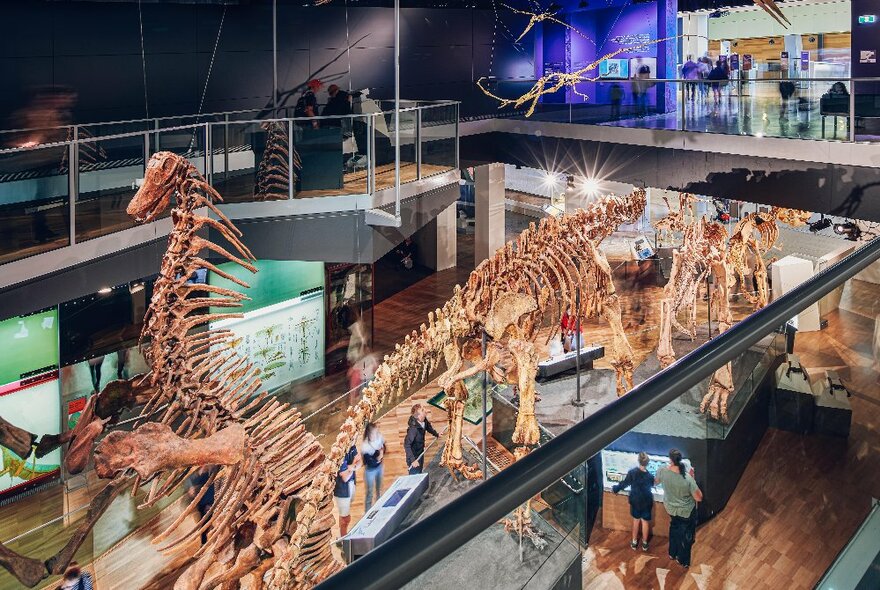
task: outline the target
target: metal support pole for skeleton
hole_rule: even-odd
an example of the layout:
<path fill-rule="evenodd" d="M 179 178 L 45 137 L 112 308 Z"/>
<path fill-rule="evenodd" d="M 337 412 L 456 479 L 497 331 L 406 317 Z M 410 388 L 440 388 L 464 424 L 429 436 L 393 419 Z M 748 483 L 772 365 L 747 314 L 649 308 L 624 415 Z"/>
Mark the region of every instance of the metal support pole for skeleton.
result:
<path fill-rule="evenodd" d="M 487 442 L 487 400 L 488 378 L 488 370 L 483 370 L 483 376 L 482 399 L 482 420 L 481 424 L 482 432 L 482 465 L 483 479 L 488 479 Z M 485 359 L 487 354 L 487 334 L 484 329 L 482 336 L 482 358 Z"/>
<path fill-rule="evenodd" d="M 400 205 L 400 95 L 400 0 L 395 0 L 394 7 L 394 84 L 395 88 L 394 92 L 395 96 L 394 101 L 394 131 L 395 153 L 395 218 L 399 221 L 401 216 Z"/>
<path fill-rule="evenodd" d="M 583 407 L 585 404 L 581 397 L 581 369 L 580 365 L 581 347 L 582 346 L 581 339 L 580 308 L 580 298 L 581 296 L 579 286 L 576 291 L 575 306 L 575 321 L 576 333 L 575 337 L 576 361 L 576 398 L 572 401 L 572 405 L 576 407 Z"/>

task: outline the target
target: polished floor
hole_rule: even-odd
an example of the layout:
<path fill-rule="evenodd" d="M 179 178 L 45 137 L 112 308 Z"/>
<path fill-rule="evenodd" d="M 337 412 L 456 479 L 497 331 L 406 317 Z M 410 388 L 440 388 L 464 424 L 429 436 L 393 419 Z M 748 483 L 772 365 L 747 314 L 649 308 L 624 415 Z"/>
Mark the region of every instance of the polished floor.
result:
<path fill-rule="evenodd" d="M 585 589 L 594 590 L 633 588 L 720 590 L 780 588 L 805 589 L 813 587 L 867 515 L 872 497 L 880 495 L 880 378 L 870 347 L 874 328 L 873 310 L 880 287 L 852 281 L 845 291 L 842 309 L 829 314 L 827 328 L 819 332 L 799 334 L 795 348 L 812 381 L 823 377 L 825 369 L 836 369 L 852 393 L 853 425 L 849 440 L 817 435 L 800 435 L 769 428 L 724 511 L 698 529 L 691 568 L 687 570 L 667 559 L 667 541 L 658 537 L 647 553 L 631 551 L 628 532 L 596 530 L 584 559 Z"/>
<path fill-rule="evenodd" d="M 679 103 L 676 112 L 658 114 L 650 108 L 646 116 L 638 116 L 636 107 L 626 101 L 619 115 L 613 115 L 609 106 L 586 104 L 560 105 L 545 104 L 530 118 L 537 120 L 591 124 L 644 129 L 681 130 L 705 133 L 800 139 L 849 141 L 845 117 L 826 117 L 824 133 L 819 106 L 820 93 L 807 94 L 800 103 L 796 97 L 784 102 L 777 94 L 768 96 L 739 96 L 728 86 L 717 103 L 711 94 L 686 101 L 684 110 Z M 875 119 L 862 119 L 855 129 L 856 141 L 880 141 L 880 126 Z"/>

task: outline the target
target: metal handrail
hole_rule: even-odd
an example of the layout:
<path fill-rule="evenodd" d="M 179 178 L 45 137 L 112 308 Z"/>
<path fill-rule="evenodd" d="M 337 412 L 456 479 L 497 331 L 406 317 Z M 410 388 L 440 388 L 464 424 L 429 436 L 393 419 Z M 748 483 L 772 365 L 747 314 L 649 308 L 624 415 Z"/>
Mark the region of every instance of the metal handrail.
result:
<path fill-rule="evenodd" d="M 338 119 L 365 120 L 394 112 L 389 110 L 382 111 L 343 115 L 255 119 L 248 119 L 224 121 L 205 121 L 169 127 L 162 127 L 102 135 L 92 135 L 85 138 L 75 138 L 24 146 L 5 148 L 0 148 L 0 155 L 13 153 L 46 149 L 132 137 L 142 137 L 146 134 L 158 134 L 176 131 L 203 129 L 208 126 L 277 123 L 305 123 Z M 433 104 L 400 108 L 401 113 L 412 112 L 447 106 L 457 105 L 459 101 L 444 101 Z M 122 123 L 109 123 L 81 124 L 52 128 L 34 128 L 29 130 L 49 130 L 57 129 L 78 128 L 101 125 L 114 125 Z M 192 114 L 179 117 L 170 117 L 166 119 L 192 117 Z M 11 133 L 14 131 L 0 131 L 0 133 Z"/>
<path fill-rule="evenodd" d="M 741 81 L 754 82 L 777 82 L 781 81 L 804 82 L 880 82 L 880 77 L 865 77 L 859 78 L 837 77 L 807 78 L 809 77 L 780 77 L 778 78 L 767 78 L 745 79 Z M 735 80 L 737 79 L 719 80 L 697 79 L 669 78 L 637 78 L 639 82 L 695 83 L 718 82 Z M 524 82 L 537 81 L 539 78 L 525 78 L 503 79 L 492 77 L 485 78 L 490 81 L 501 82 Z M 601 78 L 596 80 L 586 79 L 578 83 L 597 82 L 595 83 L 610 82 L 618 82 L 631 80 L 634 78 Z"/>
<path fill-rule="evenodd" d="M 669 368 L 654 375 L 621 398 L 605 407 L 510 466 L 499 474 L 475 487 L 424 519 L 396 535 L 318 586 L 318 590 L 399 588 L 481 533 L 531 497 L 540 492 L 653 414 L 708 377 L 717 369 L 744 352 L 755 343 L 792 317 L 880 258 L 880 238 L 876 238 L 863 247 L 680 359 Z"/>
<path fill-rule="evenodd" d="M 227 117 L 231 115 L 238 115 L 248 113 L 259 113 L 273 110 L 278 111 L 285 110 L 291 107 L 269 107 L 265 109 L 250 109 L 199 114 L 189 114 L 137 119 L 110 121 L 103 121 L 44 127 L 21 128 L 0 130 L 0 134 L 17 133 L 36 131 L 62 130 L 76 127 L 86 127 L 120 125 L 140 123 L 155 123 L 168 120 L 194 118 Z M 414 107 L 407 107 L 401 110 L 440 106 L 447 106 L 458 103 L 460 101 L 442 100 L 413 100 L 408 102 L 419 103 Z M 203 125 L 208 122 L 216 123 L 225 122 L 221 119 L 216 121 L 196 121 L 190 125 Z M 332 115 L 325 118 L 338 117 L 347 117 L 351 115 Z M 150 131 L 158 130 L 156 125 L 151 125 Z M 382 102 L 388 99 L 372 99 L 378 103 Z M 258 120 L 264 122 L 274 118 L 267 118 Z M 380 113 L 389 113 L 393 110 L 384 110 Z M 361 116 L 379 113 L 362 113 Z M 314 119 L 322 117 L 309 117 L 306 119 Z M 149 130 L 144 128 L 140 133 Z M 241 122 L 236 120 L 228 122 Z"/>

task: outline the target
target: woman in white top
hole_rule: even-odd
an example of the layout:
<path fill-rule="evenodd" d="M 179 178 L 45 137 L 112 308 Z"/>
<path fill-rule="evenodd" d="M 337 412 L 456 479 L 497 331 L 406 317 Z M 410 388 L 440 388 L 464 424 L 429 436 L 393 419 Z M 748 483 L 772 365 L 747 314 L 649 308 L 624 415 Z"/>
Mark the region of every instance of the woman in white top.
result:
<path fill-rule="evenodd" d="M 372 504 L 374 491 L 376 500 L 382 495 L 383 462 L 386 446 L 384 438 L 375 423 L 369 423 L 366 427 L 361 449 L 365 471 L 366 495 L 365 502 L 365 511 L 369 511 Z"/>

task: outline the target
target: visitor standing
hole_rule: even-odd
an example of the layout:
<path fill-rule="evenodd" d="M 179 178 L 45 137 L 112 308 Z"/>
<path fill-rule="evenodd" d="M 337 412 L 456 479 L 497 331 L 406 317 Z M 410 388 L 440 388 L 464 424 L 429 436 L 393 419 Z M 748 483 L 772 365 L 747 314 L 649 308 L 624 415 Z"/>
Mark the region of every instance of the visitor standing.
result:
<path fill-rule="evenodd" d="M 688 100 L 693 101 L 695 98 L 697 90 L 697 80 L 699 80 L 699 66 L 693 59 L 691 55 L 688 54 L 686 62 L 682 65 L 681 72 L 683 80 L 694 81 L 692 82 L 685 82 L 685 93 Z"/>
<path fill-rule="evenodd" d="M 611 104 L 611 118 L 616 121 L 620 119 L 622 102 L 624 97 L 624 91 L 623 86 L 619 83 L 615 82 L 612 83 L 609 91 Z"/>
<path fill-rule="evenodd" d="M 407 433 L 404 440 L 404 447 L 407 465 L 410 475 L 422 473 L 424 462 L 425 439 L 426 433 L 430 433 L 435 437 L 440 437 L 427 418 L 427 414 L 422 404 L 418 403 L 412 406 L 411 413 L 408 423 Z"/>
<path fill-rule="evenodd" d="M 706 55 L 698 59 L 697 64 L 698 68 L 697 73 L 700 81 L 698 85 L 702 100 L 705 102 L 708 96 L 708 86 L 705 81 L 708 77 L 708 75 L 711 70 L 711 60 Z"/>
<path fill-rule="evenodd" d="M 673 448 L 669 453 L 670 464 L 657 471 L 655 482 L 663 486 L 664 494 L 664 505 L 671 518 L 669 534 L 669 557 L 686 568 L 690 567 L 691 552 L 695 539 L 697 520 L 696 503 L 702 501 L 703 495 L 693 478 L 693 469 L 688 470 L 683 461 L 681 452 Z"/>
<path fill-rule="evenodd" d="M 92 576 L 87 572 L 81 569 L 76 562 L 71 562 L 63 577 L 59 590 L 93 590 L 93 583 Z"/>
<path fill-rule="evenodd" d="M 649 531 L 652 514 L 653 502 L 652 488 L 654 484 L 654 477 L 646 470 L 650 459 L 645 452 L 640 452 L 638 456 L 638 466 L 629 470 L 625 478 L 620 482 L 612 487 L 612 491 L 616 494 L 630 487 L 629 498 L 630 512 L 633 519 L 631 548 L 635 550 L 639 545 L 639 529 L 641 529 L 642 537 L 641 547 L 643 551 L 648 551 Z"/>
<path fill-rule="evenodd" d="M 334 491 L 334 498 L 339 515 L 339 520 L 340 536 L 343 537 L 348 534 L 348 529 L 351 519 L 350 513 L 351 503 L 355 493 L 356 473 L 361 461 L 356 446 L 352 445 L 346 454 L 336 476 Z"/>
<path fill-rule="evenodd" d="M 366 427 L 361 448 L 361 453 L 365 469 L 364 477 L 366 486 L 365 512 L 369 511 L 373 503 L 374 495 L 377 500 L 382 494 L 382 482 L 384 470 L 383 462 L 385 453 L 387 449 L 386 441 L 375 423 L 369 423 Z"/>
<path fill-rule="evenodd" d="M 211 466 L 206 465 L 199 468 L 199 470 L 188 479 L 186 493 L 190 499 L 194 499 L 199 496 L 205 486 L 208 486 L 197 502 L 197 510 L 200 516 L 200 522 L 211 509 L 215 499 L 215 484 L 211 480 L 214 470 Z M 201 533 L 201 541 L 203 545 L 207 543 L 207 531 Z"/>
<path fill-rule="evenodd" d="M 637 112 L 637 116 L 642 117 L 647 116 L 647 93 L 649 85 L 648 79 L 650 78 L 651 72 L 650 66 L 644 62 L 642 57 L 636 57 L 636 62 L 632 76 L 631 85 L 634 101 Z"/>
<path fill-rule="evenodd" d="M 316 79 L 309 80 L 306 86 L 298 100 L 294 108 L 294 118 L 311 118 L 318 116 L 318 104 L 316 94 L 323 86 L 322 82 Z M 315 128 L 319 127 L 316 120 L 310 123 L 299 122 L 298 125 L 306 127 L 309 126 Z"/>
<path fill-rule="evenodd" d="M 351 115 L 352 111 L 351 98 L 348 92 L 341 90 L 337 84 L 333 84 L 328 87 L 329 99 L 322 112 L 322 116 L 338 116 Z M 335 118 L 322 121 L 325 127 L 343 127 L 343 118 Z"/>
<path fill-rule="evenodd" d="M 715 66 L 709 73 L 707 79 L 711 81 L 712 91 L 713 89 L 714 104 L 718 105 L 720 101 L 722 84 L 725 84 L 729 77 L 727 71 L 720 60 L 715 62 Z"/>

